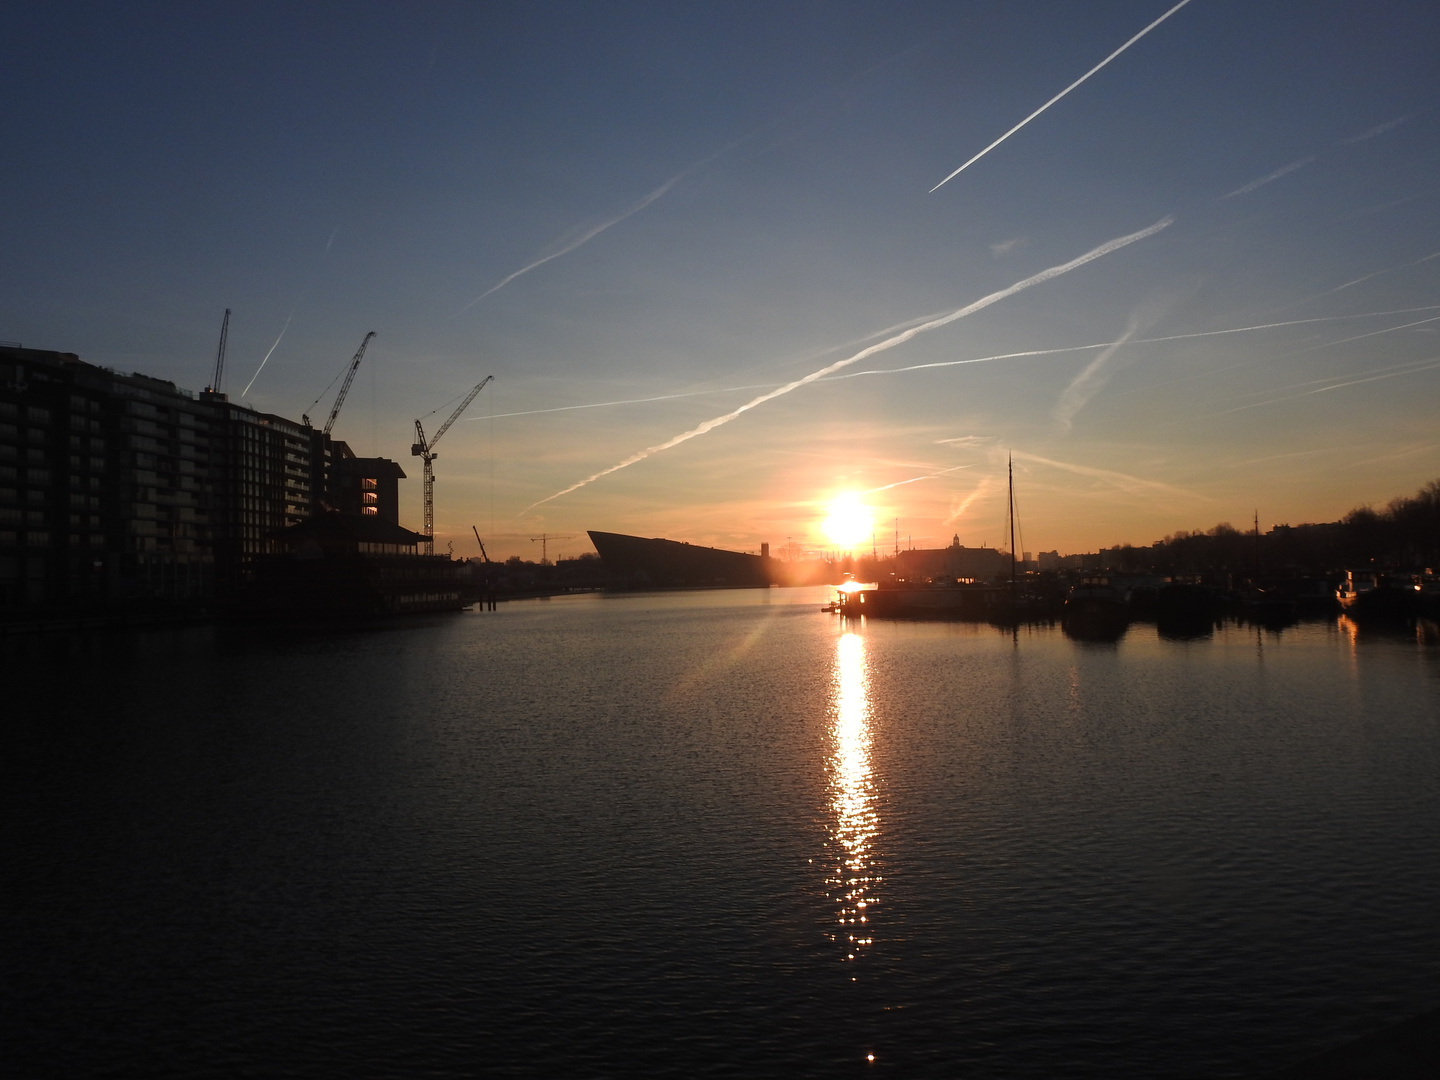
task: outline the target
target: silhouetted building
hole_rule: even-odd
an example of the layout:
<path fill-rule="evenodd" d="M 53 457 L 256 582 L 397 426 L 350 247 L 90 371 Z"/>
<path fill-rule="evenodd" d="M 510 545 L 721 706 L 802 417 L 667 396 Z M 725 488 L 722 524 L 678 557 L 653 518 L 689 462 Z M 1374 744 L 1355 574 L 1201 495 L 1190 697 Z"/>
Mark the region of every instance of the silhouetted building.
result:
<path fill-rule="evenodd" d="M 330 505 L 398 527 L 398 464 L 381 459 L 358 459 L 342 443 L 293 419 L 261 413 L 208 390 L 197 395 L 170 382 L 87 364 L 74 354 L 0 345 L 0 609 L 86 607 L 133 601 L 189 602 L 243 596 L 257 561 L 276 551 L 276 535 Z"/>
<path fill-rule="evenodd" d="M 373 515 L 324 511 L 274 534 L 278 552 L 257 562 L 257 579 L 252 601 L 258 610 L 305 617 L 377 615 L 460 609 L 465 602 L 462 575 L 463 565 L 443 556 L 419 555 L 417 545 L 430 539 Z"/>
<path fill-rule="evenodd" d="M 211 474 L 216 424 L 212 411 L 169 382 L 115 372 L 83 363 L 73 354 L 0 346 L 0 602 L 7 606 L 92 604 L 129 596 L 189 600 L 212 594 L 214 577 Z"/>
<path fill-rule="evenodd" d="M 398 525 L 399 519 L 398 480 L 407 476 L 396 461 L 383 458 L 361 458 L 353 456 L 345 443 L 336 443 L 338 454 L 333 466 L 332 506 L 342 513 L 373 517 L 393 525 Z"/>
<path fill-rule="evenodd" d="M 897 576 L 911 581 L 935 578 L 970 579 L 978 581 L 995 580 L 1002 576 L 1008 577 L 1010 570 L 1009 555 L 991 548 L 969 548 L 960 544 L 957 535 L 947 548 L 902 550 L 895 556 Z"/>

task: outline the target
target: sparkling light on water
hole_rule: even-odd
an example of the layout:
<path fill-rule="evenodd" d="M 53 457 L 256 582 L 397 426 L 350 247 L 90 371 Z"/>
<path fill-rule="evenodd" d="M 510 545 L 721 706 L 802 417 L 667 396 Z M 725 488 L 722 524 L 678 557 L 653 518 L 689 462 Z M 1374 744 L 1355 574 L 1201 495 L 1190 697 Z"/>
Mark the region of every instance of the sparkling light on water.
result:
<path fill-rule="evenodd" d="M 833 814 L 832 833 L 837 858 L 827 882 L 832 900 L 838 905 L 837 922 L 843 929 L 836 939 L 846 944 L 845 962 L 853 962 L 872 941 L 868 924 L 878 900 L 875 890 L 881 879 L 873 867 L 879 827 L 871 752 L 869 682 L 864 640 L 854 633 L 845 633 L 836 642 L 829 774 L 830 806 Z"/>

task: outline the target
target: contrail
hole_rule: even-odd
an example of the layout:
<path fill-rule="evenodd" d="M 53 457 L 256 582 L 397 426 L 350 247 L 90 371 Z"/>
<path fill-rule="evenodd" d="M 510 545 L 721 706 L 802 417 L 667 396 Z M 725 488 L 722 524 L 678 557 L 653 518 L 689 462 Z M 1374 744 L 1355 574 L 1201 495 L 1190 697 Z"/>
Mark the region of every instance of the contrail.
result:
<path fill-rule="evenodd" d="M 287 319 L 276 341 L 265 355 L 255 374 L 240 395 L 242 398 L 246 396 L 249 390 L 280 342 L 288 328 L 293 317 L 294 312 L 293 310 Z"/>
<path fill-rule="evenodd" d="M 1325 378 L 1309 380 L 1260 393 L 1281 394 L 1289 390 L 1299 390 L 1300 392 L 1226 409 L 1212 415 L 1224 415 L 1283 403 L 1301 397 L 1359 384 L 1419 373 L 1440 367 L 1440 359 L 1430 358 L 1424 360 L 1404 362 L 1365 376 L 1308 390 L 1299 389 L 1320 382 L 1326 382 Z"/>
<path fill-rule="evenodd" d="M 1031 454 L 1015 451 L 1013 456 L 1017 459 L 1030 461 L 1069 471 L 1078 475 L 1104 480 L 1133 493 L 1136 489 L 1160 491 L 1192 498 L 1207 498 L 1157 481 L 1147 480 L 1119 472 L 1070 463 L 1061 462 Z"/>
<path fill-rule="evenodd" d="M 1128 342 L 1139 329 L 1139 322 L 1132 317 L 1125 332 L 1120 339 L 1108 346 L 1083 369 L 1064 390 L 1053 411 L 1053 416 L 1067 431 L 1071 428 L 1074 417 L 1103 386 L 1107 377 L 1102 374 L 1104 366 L 1119 348 Z"/>
<path fill-rule="evenodd" d="M 1419 362 L 1406 369 L 1354 379 L 1317 388 L 1306 392 L 1307 396 L 1369 382 L 1381 380 L 1431 370 L 1440 365 L 1434 358 L 1429 361 Z"/>
<path fill-rule="evenodd" d="M 914 337 L 972 314 L 1014 294 L 1062 275 L 1135 242 L 1152 236 L 1170 225 L 1174 219 L 1168 216 L 1143 230 L 1111 240 L 1068 262 L 1045 270 L 946 315 L 898 333 L 843 359 L 757 397 L 726 414 L 711 419 L 665 442 L 645 449 L 525 508 L 522 514 L 657 453 L 671 448 L 725 424 L 754 408 L 872 355 L 908 341 Z"/>
<path fill-rule="evenodd" d="M 860 493 L 866 495 L 921 481 L 938 477 L 958 470 L 972 468 L 974 463 L 957 466 L 869 489 Z"/>
<path fill-rule="evenodd" d="M 1246 194 L 1317 160 L 1313 155 L 1298 160 L 1281 167 L 1266 175 L 1250 182 L 1220 198 L 1227 199 Z"/>
<path fill-rule="evenodd" d="M 464 418 L 461 423 L 478 420 L 507 418 L 615 406 L 646 403 L 752 390 L 769 390 L 783 384 L 770 382 L 759 384 L 749 384 L 724 388 L 687 391 L 636 399 L 621 399 L 610 401 L 514 412 L 486 417 Z M 807 354 L 801 360 L 812 360 L 843 348 L 849 347 L 911 327 L 938 317 L 941 312 L 912 318 L 884 329 Z"/>
<path fill-rule="evenodd" d="M 731 392 L 770 388 L 777 384 L 768 383 L 716 389 L 682 392 L 637 399 L 621 399 L 617 400 L 497 414 L 492 417 L 478 417 L 469 419 L 482 420 L 508 418 L 596 408 L 656 402 Z"/>
<path fill-rule="evenodd" d="M 827 381 L 877 375 L 883 375 L 988 362 L 999 360 L 1032 357 L 1109 348 L 1123 342 L 1103 342 L 1086 345 L 1022 351 L 960 360 L 933 362 L 890 369 L 870 369 L 833 376 Z M 1150 344 L 1242 333 L 1314 323 L 1341 321 L 1423 311 L 1436 310 L 1440 305 L 1428 305 L 1422 307 L 1338 316 L 1317 317 L 1218 330 L 1138 339 L 1133 339 L 1129 344 Z"/>
<path fill-rule="evenodd" d="M 1344 141 L 1348 144 L 1356 143 L 1370 139 L 1392 130 L 1414 117 L 1418 113 L 1409 113 L 1380 124 Z"/>
<path fill-rule="evenodd" d="M 1094 75 L 1139 40 L 1189 3 L 1191 0 L 1181 0 L 1177 4 L 1127 41 L 1094 67 L 961 166 L 930 190 L 931 194 L 1029 123 Z"/>
<path fill-rule="evenodd" d="M 679 173 L 621 213 L 593 227 L 566 246 L 527 265 L 505 277 L 495 285 L 462 307 L 455 315 L 462 314 L 481 300 L 496 292 L 514 280 L 554 259 L 573 251 L 598 235 L 648 206 L 664 195 L 677 183 L 696 168 L 712 159 L 714 155 Z"/>
<path fill-rule="evenodd" d="M 995 486 L 994 476 L 986 475 L 977 486 L 941 524 L 949 526 L 963 515 L 976 500 L 986 494 Z"/>
<path fill-rule="evenodd" d="M 1126 342 L 1111 341 L 1083 345 L 1021 351 L 959 360 L 933 362 L 888 369 L 868 369 L 830 375 L 818 381 L 836 381 L 860 377 L 884 375 L 997 361 L 1113 348 Z M 463 417 L 460 423 L 648 403 L 728 393 L 773 389 L 783 384 L 772 382 L 674 393 L 634 399 L 621 399 L 513 412 L 481 417 Z M 1308 318 L 1217 330 L 1129 340 L 1132 345 L 1158 343 L 1243 333 L 1315 323 L 1332 322 L 1436 310 L 1440 305 L 1429 305 L 1423 307 L 1346 315 Z M 853 344 L 939 317 L 930 314 L 846 343 Z M 820 356 L 844 345 L 821 350 Z"/>
<path fill-rule="evenodd" d="M 688 167 L 620 214 L 594 227 L 560 250 L 537 260 L 509 275 L 456 312 L 457 316 L 522 275 L 581 246 L 599 234 L 643 209 L 665 194 L 677 183 L 688 175 L 757 137 L 760 133 L 808 107 L 828 94 L 923 47 L 924 43 L 918 43 L 886 57 L 855 74 L 819 92 L 787 112 L 723 146 L 706 157 Z"/>

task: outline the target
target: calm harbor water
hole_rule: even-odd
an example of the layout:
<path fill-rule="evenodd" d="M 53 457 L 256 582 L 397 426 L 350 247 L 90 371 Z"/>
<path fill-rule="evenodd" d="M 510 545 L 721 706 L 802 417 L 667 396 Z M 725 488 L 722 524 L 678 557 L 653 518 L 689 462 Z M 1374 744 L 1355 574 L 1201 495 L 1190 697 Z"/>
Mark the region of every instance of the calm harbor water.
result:
<path fill-rule="evenodd" d="M 0 737 L 4 853 L 0 1051 L 12 1076 L 920 1075 L 979 1077 L 1252 1077 L 1440 1002 L 1440 646 L 1422 634 L 1360 631 L 1342 620 L 1268 631 L 1231 625 L 1202 640 L 1171 642 L 1139 624 L 1115 645 L 1076 643 L 1056 629 L 841 620 L 819 612 L 823 589 L 563 598 L 372 630 L 308 634 L 215 627 L 2 641 L 9 703 Z"/>

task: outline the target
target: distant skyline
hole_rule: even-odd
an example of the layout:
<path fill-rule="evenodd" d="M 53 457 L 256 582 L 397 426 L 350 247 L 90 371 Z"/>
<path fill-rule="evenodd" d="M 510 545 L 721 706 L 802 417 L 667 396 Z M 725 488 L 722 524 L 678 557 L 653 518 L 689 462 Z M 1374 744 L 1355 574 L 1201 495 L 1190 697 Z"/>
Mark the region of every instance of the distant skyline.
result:
<path fill-rule="evenodd" d="M 1440 474 L 1440 9 L 1424 2 L 1111 0 L 1102 3 L 524 4 L 11 4 L 0 17 L 7 53 L 0 210 L 0 338 L 200 389 L 210 381 L 223 311 L 232 308 L 225 391 L 261 410 L 298 418 L 376 330 L 334 435 L 403 466 L 402 524 L 420 527 L 420 462 L 408 454 L 416 416 L 432 432 L 477 381 L 496 376 L 436 448 L 436 550 L 475 555 L 474 525 L 493 555 L 538 558 L 544 533 L 552 556 L 588 551 L 587 528 L 747 549 L 834 546 L 822 527 L 836 503 L 873 517 L 880 547 L 911 537 L 917 546 L 1003 544 L 1006 456 L 1013 454 L 1025 549 L 1077 552 L 1212 526 L 1332 521 L 1357 505 L 1409 494 Z"/>

